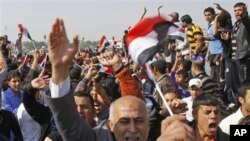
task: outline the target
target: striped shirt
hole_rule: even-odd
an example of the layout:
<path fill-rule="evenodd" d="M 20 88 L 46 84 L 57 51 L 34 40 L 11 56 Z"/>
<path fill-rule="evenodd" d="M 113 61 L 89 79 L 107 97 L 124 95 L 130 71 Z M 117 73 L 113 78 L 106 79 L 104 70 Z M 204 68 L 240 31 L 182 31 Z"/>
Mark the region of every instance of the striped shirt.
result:
<path fill-rule="evenodd" d="M 239 22 L 236 22 L 234 28 L 233 27 L 232 37 L 232 41 L 231 39 L 232 45 L 232 59 L 236 60 L 236 56 L 237 46 L 237 39 L 236 41 L 237 32 L 239 28 Z"/>
<path fill-rule="evenodd" d="M 187 29 L 186 33 L 187 35 L 187 39 L 189 43 L 190 48 L 192 53 L 194 53 L 196 49 L 199 44 L 198 39 L 199 37 L 203 37 L 203 33 L 201 29 L 198 25 L 193 25 L 192 27 Z M 205 42 L 204 45 L 203 45 L 198 53 L 200 53 L 204 54 L 206 52 L 207 48 L 205 45 Z"/>

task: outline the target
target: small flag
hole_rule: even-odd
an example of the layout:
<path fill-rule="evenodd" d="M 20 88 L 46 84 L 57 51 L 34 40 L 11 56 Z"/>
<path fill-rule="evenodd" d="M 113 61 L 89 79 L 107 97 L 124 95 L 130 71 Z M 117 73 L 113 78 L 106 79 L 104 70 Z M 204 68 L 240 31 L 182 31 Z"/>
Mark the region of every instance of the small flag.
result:
<path fill-rule="evenodd" d="M 32 40 L 32 39 L 27 29 L 28 28 L 23 27 L 23 25 L 22 24 L 18 24 L 18 26 L 20 33 L 21 33 L 29 39 Z"/>
<path fill-rule="evenodd" d="M 105 48 L 106 47 L 110 45 L 110 44 L 104 35 L 103 35 L 98 46 L 97 50 L 98 52 L 102 52 Z"/>
<path fill-rule="evenodd" d="M 29 63 L 28 58 L 28 54 L 26 54 L 24 58 L 23 63 L 24 65 L 28 66 Z"/>

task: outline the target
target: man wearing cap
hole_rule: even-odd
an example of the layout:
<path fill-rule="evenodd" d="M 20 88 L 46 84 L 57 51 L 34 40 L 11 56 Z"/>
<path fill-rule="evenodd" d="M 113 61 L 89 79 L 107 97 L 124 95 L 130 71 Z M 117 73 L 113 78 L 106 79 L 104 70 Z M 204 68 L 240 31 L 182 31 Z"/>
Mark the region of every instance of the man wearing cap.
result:
<path fill-rule="evenodd" d="M 181 99 L 188 104 L 187 105 L 188 110 L 186 112 L 186 117 L 188 121 L 192 121 L 194 119 L 192 113 L 193 110 L 192 107 L 194 99 L 199 95 L 202 94 L 202 84 L 201 80 L 197 78 L 194 78 L 190 80 L 189 83 L 189 91 L 191 96 L 186 98 Z"/>

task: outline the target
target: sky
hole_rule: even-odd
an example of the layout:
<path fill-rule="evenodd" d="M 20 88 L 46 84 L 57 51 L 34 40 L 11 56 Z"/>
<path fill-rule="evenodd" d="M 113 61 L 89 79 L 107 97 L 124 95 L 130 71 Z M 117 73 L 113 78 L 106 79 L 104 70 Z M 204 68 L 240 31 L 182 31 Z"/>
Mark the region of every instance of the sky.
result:
<path fill-rule="evenodd" d="M 145 17 L 148 17 L 157 15 L 157 8 L 162 4 L 161 14 L 167 15 L 175 11 L 179 12 L 180 17 L 185 14 L 189 14 L 193 18 L 193 22 L 206 29 L 207 24 L 204 18 L 203 10 L 208 7 L 215 7 L 212 3 L 216 2 L 231 13 L 234 21 L 233 6 L 235 3 L 239 2 L 239 0 L 0 0 L 0 35 L 7 34 L 12 41 L 17 39 L 18 30 L 17 25 L 21 23 L 28 29 L 32 38 L 37 41 L 44 41 L 44 35 L 46 35 L 50 32 L 51 26 L 56 18 L 59 17 L 64 20 L 65 26 L 69 38 L 71 41 L 74 35 L 78 34 L 80 39 L 90 40 L 95 41 L 100 40 L 101 36 L 104 35 L 109 39 L 111 39 L 113 35 L 117 40 L 122 38 L 124 30 L 130 26 L 133 27 L 139 20 L 146 6 L 148 11 Z M 240 0 L 249 6 L 250 4 L 250 0 Z M 28 40 L 25 36 L 22 40 Z"/>

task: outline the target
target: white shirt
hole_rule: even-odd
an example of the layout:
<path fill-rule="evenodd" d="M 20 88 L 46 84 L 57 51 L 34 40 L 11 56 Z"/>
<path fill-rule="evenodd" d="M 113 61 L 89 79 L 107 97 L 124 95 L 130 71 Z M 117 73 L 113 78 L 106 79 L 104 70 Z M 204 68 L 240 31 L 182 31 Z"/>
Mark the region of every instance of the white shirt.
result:
<path fill-rule="evenodd" d="M 243 118 L 244 118 L 244 116 L 241 110 L 241 106 L 236 112 L 232 114 L 225 118 L 221 121 L 219 126 L 223 132 L 229 135 L 230 133 L 230 125 L 238 125 L 240 120 Z"/>
<path fill-rule="evenodd" d="M 194 118 L 193 117 L 192 111 L 193 111 L 192 107 L 193 103 L 193 100 L 191 96 L 187 97 L 182 99 L 182 100 L 187 103 L 187 107 L 188 109 L 185 114 L 186 114 L 186 119 L 189 121 L 193 121 Z"/>
<path fill-rule="evenodd" d="M 41 134 L 41 128 L 40 124 L 33 119 L 31 117 L 27 112 L 23 104 L 22 102 L 18 108 L 17 113 L 17 117 L 18 121 L 23 137 L 24 141 L 39 141 Z"/>
<path fill-rule="evenodd" d="M 64 96 L 69 93 L 70 89 L 70 77 L 68 76 L 61 84 L 57 85 L 58 84 L 53 83 L 52 79 L 50 79 L 49 87 L 51 91 L 51 98 L 59 98 Z"/>

